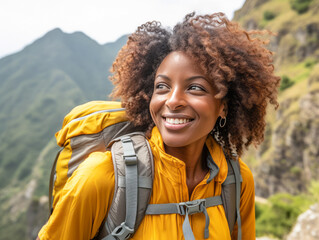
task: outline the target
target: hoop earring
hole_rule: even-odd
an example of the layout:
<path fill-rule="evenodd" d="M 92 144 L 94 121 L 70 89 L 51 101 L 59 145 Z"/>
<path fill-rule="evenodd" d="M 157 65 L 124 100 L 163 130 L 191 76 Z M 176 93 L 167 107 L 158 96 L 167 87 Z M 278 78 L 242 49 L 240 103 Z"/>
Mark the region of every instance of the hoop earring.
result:
<path fill-rule="evenodd" d="M 223 128 L 226 125 L 226 117 L 225 118 L 223 118 L 221 116 L 219 123 L 220 128 Z M 224 121 L 223 120 L 224 120 Z M 222 122 L 223 121 L 223 122 Z"/>

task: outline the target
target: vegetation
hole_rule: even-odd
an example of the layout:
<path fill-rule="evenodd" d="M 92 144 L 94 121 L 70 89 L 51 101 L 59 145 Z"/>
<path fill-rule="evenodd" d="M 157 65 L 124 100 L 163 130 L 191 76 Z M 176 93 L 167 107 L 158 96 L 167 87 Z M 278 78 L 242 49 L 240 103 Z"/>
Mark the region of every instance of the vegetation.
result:
<path fill-rule="evenodd" d="M 318 61 L 316 59 L 310 58 L 306 60 L 305 63 L 305 67 L 308 68 L 313 68 L 314 66 Z"/>
<path fill-rule="evenodd" d="M 309 6 L 312 1 L 313 0 L 290 0 L 290 4 L 292 9 L 296 11 L 300 14 L 307 12 L 309 8 Z"/>
<path fill-rule="evenodd" d="M 310 185 L 309 190 L 310 195 L 313 201 L 319 203 L 319 181 L 312 180 Z"/>
<path fill-rule="evenodd" d="M 280 89 L 279 87 L 280 91 L 282 91 L 290 87 L 295 83 L 293 82 L 292 82 L 288 76 L 284 75 L 281 80 L 280 87 Z"/>
<path fill-rule="evenodd" d="M 266 204 L 256 203 L 256 234 L 258 237 L 267 235 L 281 239 L 288 234 L 291 229 L 296 221 L 297 217 L 303 212 L 309 208 L 309 206 L 315 202 L 313 196 L 304 194 L 296 196 L 291 195 L 286 193 L 280 193 L 274 195 L 268 199 L 268 203 Z M 319 190 L 319 184 L 317 183 L 317 185 L 313 187 L 315 191 Z M 316 192 L 317 196 L 319 192 Z"/>
<path fill-rule="evenodd" d="M 11 239 L 25 239 L 26 233 L 26 228 L 25 224 L 26 220 L 26 216 L 24 215 L 20 215 L 20 216 L 14 223 L 10 221 L 3 223 L 2 221 L 0 228 L 0 232 L 1 234 L 0 239 L 6 240 Z"/>
<path fill-rule="evenodd" d="M 264 12 L 263 16 L 266 21 L 268 21 L 274 19 L 276 17 L 275 13 L 271 12 L 273 11 L 268 11 L 268 10 Z"/>

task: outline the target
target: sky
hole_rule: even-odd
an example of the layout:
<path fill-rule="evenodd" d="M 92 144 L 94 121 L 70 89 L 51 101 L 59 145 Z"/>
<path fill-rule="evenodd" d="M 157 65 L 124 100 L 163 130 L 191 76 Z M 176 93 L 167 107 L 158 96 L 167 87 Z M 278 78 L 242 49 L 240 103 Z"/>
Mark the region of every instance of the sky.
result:
<path fill-rule="evenodd" d="M 232 18 L 235 10 L 240 9 L 246 0 L 137 0 L 74 0 L 0 0 L 0 58 L 19 51 L 54 28 L 61 28 L 64 32 L 69 33 L 80 31 L 84 33 L 101 44 L 115 41 L 123 35 L 134 32 L 139 25 L 151 20 L 156 20 L 161 22 L 163 26 L 173 27 L 176 23 L 181 21 L 186 14 L 195 11 L 200 14 L 207 14 L 217 12 L 224 12 L 230 20 Z"/>

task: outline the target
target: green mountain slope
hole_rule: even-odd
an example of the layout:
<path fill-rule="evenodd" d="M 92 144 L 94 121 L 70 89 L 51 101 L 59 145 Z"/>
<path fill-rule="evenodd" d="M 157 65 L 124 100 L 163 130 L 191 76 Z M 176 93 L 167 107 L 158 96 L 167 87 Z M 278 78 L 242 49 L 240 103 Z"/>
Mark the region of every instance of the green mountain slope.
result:
<path fill-rule="evenodd" d="M 125 44 L 127 37 L 123 36 L 117 42 L 101 45 L 84 34 L 79 32 L 67 34 L 58 29 L 54 29 L 18 53 L 0 59 L 0 139 L 1 143 L 0 148 L 0 207 L 2 215 L 0 222 L 0 239 L 20 239 L 25 233 L 25 226 L 21 222 L 27 221 L 21 213 L 25 212 L 32 199 L 32 195 L 39 196 L 47 193 L 49 171 L 56 149 L 53 137 L 56 131 L 60 128 L 64 115 L 75 106 L 91 100 L 105 100 L 113 87 L 108 78 L 110 67 L 119 49 Z M 16 238 L 11 238 L 5 234 L 9 227 L 17 233 Z M 21 229 L 16 232 L 20 225 Z M 17 226 L 11 225 L 15 222 Z"/>

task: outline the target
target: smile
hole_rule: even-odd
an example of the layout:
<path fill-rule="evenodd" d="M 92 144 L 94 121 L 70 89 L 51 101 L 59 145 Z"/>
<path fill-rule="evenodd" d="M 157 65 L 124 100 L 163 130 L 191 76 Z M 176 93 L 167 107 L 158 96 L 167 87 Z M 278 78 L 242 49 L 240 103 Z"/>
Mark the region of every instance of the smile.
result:
<path fill-rule="evenodd" d="M 183 118 L 164 118 L 166 122 L 167 122 L 174 125 L 183 124 L 187 123 L 191 121 L 191 119 Z"/>

